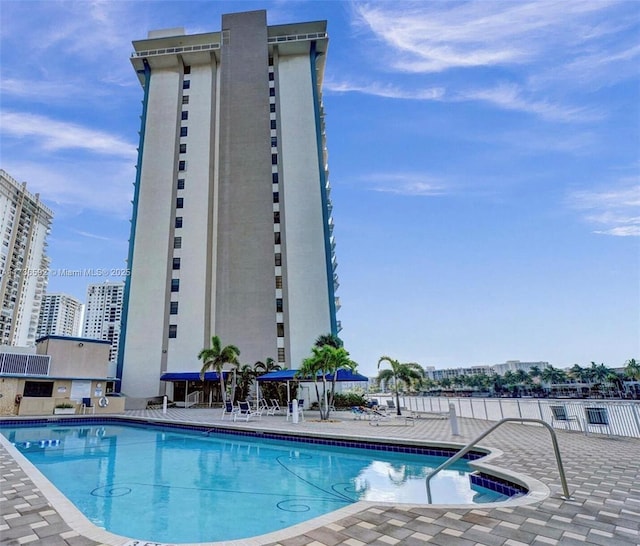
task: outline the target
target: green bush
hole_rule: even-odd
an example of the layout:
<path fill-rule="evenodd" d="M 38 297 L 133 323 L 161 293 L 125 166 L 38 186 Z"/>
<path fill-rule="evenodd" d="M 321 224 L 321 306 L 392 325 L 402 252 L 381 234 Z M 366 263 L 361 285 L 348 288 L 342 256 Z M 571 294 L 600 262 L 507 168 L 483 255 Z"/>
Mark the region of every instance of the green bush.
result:
<path fill-rule="evenodd" d="M 365 397 L 361 394 L 356 393 L 352 393 L 342 394 L 336 393 L 334 399 L 334 405 L 336 409 L 343 408 L 350 408 L 354 406 L 362 406 L 366 405 L 366 401 Z"/>

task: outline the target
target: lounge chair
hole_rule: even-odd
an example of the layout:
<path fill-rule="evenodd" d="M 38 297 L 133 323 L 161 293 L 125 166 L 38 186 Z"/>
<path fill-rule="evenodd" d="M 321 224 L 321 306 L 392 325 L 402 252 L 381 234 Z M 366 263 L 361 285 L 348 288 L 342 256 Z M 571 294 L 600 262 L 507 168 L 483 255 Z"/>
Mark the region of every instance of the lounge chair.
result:
<path fill-rule="evenodd" d="M 354 419 L 359 420 L 363 420 L 363 419 L 367 420 L 371 418 L 371 412 L 368 408 L 360 406 L 351 406 L 351 410 L 354 415 Z"/>
<path fill-rule="evenodd" d="M 263 409 L 253 410 L 249 402 L 245 401 L 246 402 L 239 402 L 239 411 L 233 415 L 233 421 L 242 420 L 249 421 L 253 417 L 261 418 L 263 411 Z"/>
<path fill-rule="evenodd" d="M 271 404 L 272 409 L 273 407 L 274 413 L 274 415 L 277 411 L 279 413 L 281 410 L 279 403 L 277 399 L 272 399 L 270 400 Z"/>
<path fill-rule="evenodd" d="M 224 420 L 225 415 L 229 415 L 229 419 L 240 411 L 239 407 L 234 407 L 231 401 L 227 400 L 224 404 L 221 419 Z"/>
<path fill-rule="evenodd" d="M 276 407 L 272 405 L 269 405 L 267 401 L 263 398 L 260 402 L 260 406 L 263 412 L 267 415 L 275 415 L 276 411 Z"/>

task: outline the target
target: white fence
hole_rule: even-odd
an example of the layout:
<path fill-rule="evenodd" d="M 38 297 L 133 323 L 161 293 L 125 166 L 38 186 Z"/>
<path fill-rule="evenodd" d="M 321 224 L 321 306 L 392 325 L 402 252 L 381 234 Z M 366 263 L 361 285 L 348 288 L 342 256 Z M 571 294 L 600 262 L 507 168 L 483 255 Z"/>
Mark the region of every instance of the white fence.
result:
<path fill-rule="evenodd" d="M 596 433 L 636 438 L 640 438 L 640 402 L 622 402 L 593 399 L 588 400 L 506 398 L 465 398 L 400 396 L 401 407 L 411 411 L 429 413 L 444 413 L 449 411 L 449 404 L 454 404 L 458 416 L 492 421 L 496 421 L 509 417 L 533 418 L 543 420 L 556 428 L 581 431 L 585 433 Z M 370 398 L 377 398 L 382 404 L 386 404 L 386 400 L 395 400 L 393 396 L 372 394 Z"/>

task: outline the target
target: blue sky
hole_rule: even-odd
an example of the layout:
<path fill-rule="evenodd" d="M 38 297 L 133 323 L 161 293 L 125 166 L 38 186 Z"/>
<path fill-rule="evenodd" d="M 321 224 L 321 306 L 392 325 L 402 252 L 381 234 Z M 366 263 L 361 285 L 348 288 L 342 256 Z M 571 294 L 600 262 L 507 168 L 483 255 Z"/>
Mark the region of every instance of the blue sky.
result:
<path fill-rule="evenodd" d="M 363 373 L 374 374 L 380 355 L 440 368 L 500 363 L 510 359 L 548 361 L 559 368 L 594 361 L 615 367 L 640 354 L 640 3 L 632 1 L 558 2 L 369 2 L 13 1 L 1 0 L 1 167 L 42 197 L 56 212 L 49 244 L 52 270 L 125 267 L 142 91 L 129 61 L 132 40 L 145 38 L 148 30 L 182 26 L 190 33 L 220 30 L 220 14 L 267 8 L 269 25 L 327 18 L 330 41 L 325 77 L 324 98 L 340 284 L 342 339 Z M 62 278 L 50 277 L 49 292 L 66 292 L 84 299 L 86 285 L 108 277 Z"/>

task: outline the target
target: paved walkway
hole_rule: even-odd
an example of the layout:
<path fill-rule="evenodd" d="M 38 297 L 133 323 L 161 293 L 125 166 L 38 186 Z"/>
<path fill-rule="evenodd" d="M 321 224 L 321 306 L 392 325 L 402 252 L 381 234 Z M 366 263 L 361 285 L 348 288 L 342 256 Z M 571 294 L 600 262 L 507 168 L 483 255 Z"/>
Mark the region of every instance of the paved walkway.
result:
<path fill-rule="evenodd" d="M 367 545 L 386 546 L 396 544 L 410 546 L 428 544 L 447 546 L 594 545 L 614 546 L 640 545 L 640 440 L 616 438 L 558 431 L 558 439 L 573 499 L 564 501 L 548 432 L 540 426 L 505 424 L 480 443 L 497 451 L 486 465 L 533 478 L 539 492 L 534 503 L 527 499 L 514 506 L 494 505 L 463 508 L 359 503 L 274 535 L 224 543 L 230 545 L 265 546 L 356 546 Z M 86 525 L 64 498 L 57 494 L 8 443 L 0 445 L 0 544 L 76 545 L 123 544 L 141 546 L 148 543 L 122 539 Z M 237 427 L 360 438 L 384 438 L 420 442 L 467 443 L 494 423 L 469 419 L 459 419 L 460 436 L 452 436 L 448 421 L 432 418 L 415 420 L 415 426 L 396 426 L 384 423 L 377 427 L 343 413 L 337 422 L 318 422 L 308 415 L 305 423 L 286 423 L 283 416 L 267 417 L 258 422 L 234 423 Z M 129 411 L 126 415 L 155 419 L 220 425 L 220 410 L 170 409 L 165 416 L 160 410 Z"/>

